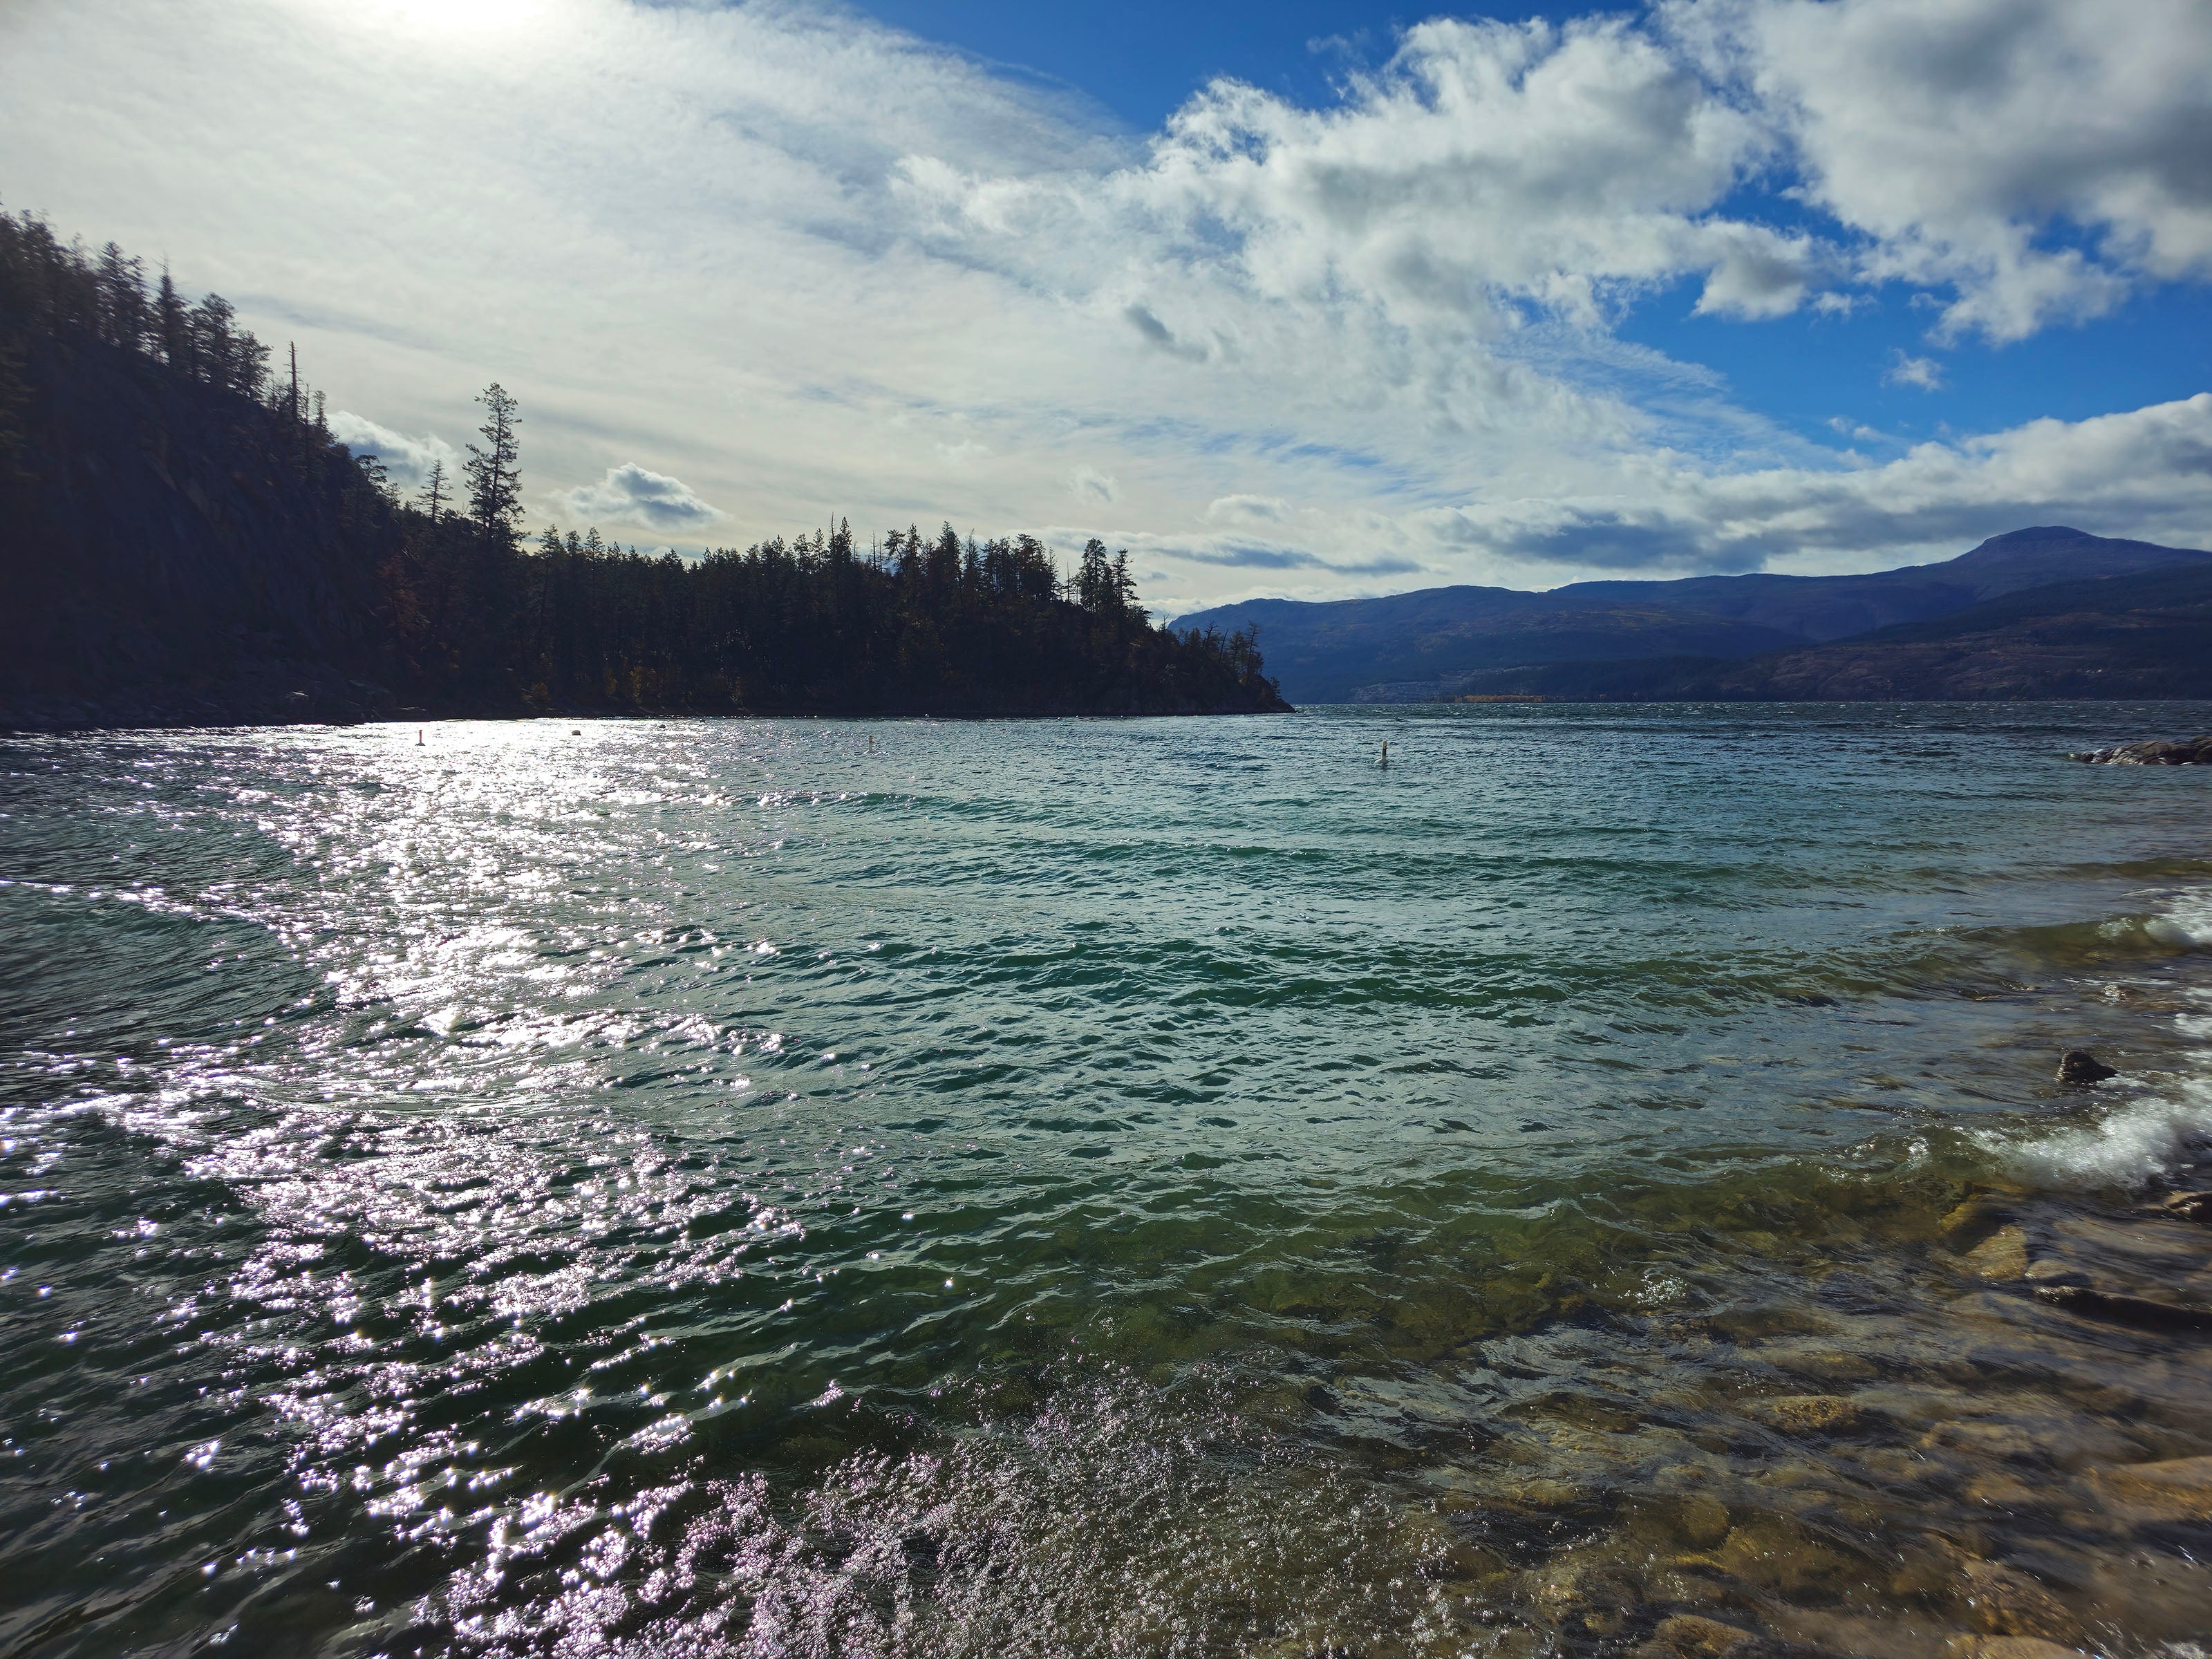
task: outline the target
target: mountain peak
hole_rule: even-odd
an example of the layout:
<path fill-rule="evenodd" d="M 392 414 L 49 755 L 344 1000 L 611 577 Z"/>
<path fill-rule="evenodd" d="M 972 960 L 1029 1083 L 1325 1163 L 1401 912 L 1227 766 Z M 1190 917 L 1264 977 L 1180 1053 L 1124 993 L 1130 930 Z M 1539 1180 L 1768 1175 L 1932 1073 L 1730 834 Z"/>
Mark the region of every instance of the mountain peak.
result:
<path fill-rule="evenodd" d="M 1989 550 L 2027 544 L 2068 541 L 2098 542 L 2108 539 L 2071 526 L 2044 526 L 2021 528 L 1988 538 L 1964 556 Z"/>
<path fill-rule="evenodd" d="M 2206 557 L 2197 550 L 2170 548 L 2129 539 L 2100 537 L 2068 526 L 2027 527 L 1990 538 L 1971 550 L 1948 562 L 1920 568 L 1966 580 L 1978 599 L 1986 599 L 2030 586 L 2104 576 L 2126 574 Z"/>

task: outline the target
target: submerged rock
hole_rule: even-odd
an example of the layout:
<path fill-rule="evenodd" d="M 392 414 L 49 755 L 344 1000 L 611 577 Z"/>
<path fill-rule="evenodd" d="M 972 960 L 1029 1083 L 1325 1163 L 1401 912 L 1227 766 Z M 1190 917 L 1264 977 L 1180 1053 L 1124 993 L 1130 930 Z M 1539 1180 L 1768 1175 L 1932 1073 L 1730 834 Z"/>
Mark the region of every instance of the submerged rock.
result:
<path fill-rule="evenodd" d="M 1830 1395 L 1804 1395 L 1773 1398 L 1759 1401 L 1750 1407 L 1750 1414 L 1788 1433 L 1820 1435 L 1850 1431 L 1863 1424 L 1867 1414 L 1863 1407 L 1845 1397 Z"/>
<path fill-rule="evenodd" d="M 1722 1543 L 1731 1529 L 1731 1516 L 1725 1504 L 1710 1494 L 1696 1493 L 1683 1500 L 1680 1516 L 1682 1531 L 1692 1543 L 1701 1548 L 1711 1548 Z"/>
<path fill-rule="evenodd" d="M 2126 1297 L 2111 1290 L 2096 1290 L 2089 1285 L 2036 1285 L 2035 1297 L 2073 1314 L 2153 1332 L 2212 1332 L 2212 1310 L 2201 1307 L 2182 1307 L 2177 1303 L 2155 1303 L 2146 1297 Z"/>
<path fill-rule="evenodd" d="M 2035 1638 L 2010 1636 L 1972 1636 L 1953 1638 L 1947 1645 L 1946 1653 L 1952 1659 L 2085 1659 L 2081 1650 Z"/>
<path fill-rule="evenodd" d="M 2088 1050 L 2067 1051 L 2062 1057 L 2057 1073 L 2057 1080 L 2068 1085 L 2089 1085 L 2098 1083 L 2118 1075 L 2117 1070 L 2106 1066 Z"/>
<path fill-rule="evenodd" d="M 1937 1225 L 1954 1250 L 1966 1251 L 1987 1239 L 1992 1233 L 2017 1221 L 2019 1206 L 2003 1194 L 1986 1191 L 1970 1195 L 1943 1216 Z"/>
<path fill-rule="evenodd" d="M 2028 1239 L 2024 1231 L 2015 1224 L 2003 1226 L 1964 1255 L 1963 1261 L 1969 1270 L 1983 1279 L 1993 1281 L 2017 1279 L 2026 1275 L 2028 1265 Z"/>
<path fill-rule="evenodd" d="M 1758 1641 L 1754 1632 L 1697 1614 L 1677 1614 L 1662 1620 L 1655 1630 L 1650 1649 L 1667 1655 L 1681 1656 L 1681 1659 L 1718 1659 L 1737 1644 Z"/>
<path fill-rule="evenodd" d="M 2191 1191 L 2172 1194 L 2164 1200 L 2163 1207 L 2169 1213 L 2181 1219 L 2199 1224 L 2212 1224 L 2212 1191 Z"/>
<path fill-rule="evenodd" d="M 1762 1635 L 1698 1614 L 1681 1613 L 1667 1618 L 1656 1627 L 1650 1640 L 1634 1651 L 1637 1659 L 1842 1659 L 1828 1648 Z"/>
<path fill-rule="evenodd" d="M 2212 1331 L 2212 1311 L 2094 1288 L 2083 1284 L 2046 1284 L 2039 1286 L 2034 1292 L 2039 1299 L 2086 1316 L 2148 1329 L 2167 1330 Z"/>
<path fill-rule="evenodd" d="M 2069 1644 L 2078 1643 L 2083 1633 L 2078 1621 L 2047 1589 L 2025 1574 L 1997 1564 L 1976 1561 L 1966 1565 L 1966 1602 L 1972 1621 L 1987 1635 Z"/>
<path fill-rule="evenodd" d="M 2090 1473 L 2091 1483 L 2103 1493 L 2174 1518 L 2212 1522 L 2212 1456 L 2199 1456 L 2101 1468 Z"/>

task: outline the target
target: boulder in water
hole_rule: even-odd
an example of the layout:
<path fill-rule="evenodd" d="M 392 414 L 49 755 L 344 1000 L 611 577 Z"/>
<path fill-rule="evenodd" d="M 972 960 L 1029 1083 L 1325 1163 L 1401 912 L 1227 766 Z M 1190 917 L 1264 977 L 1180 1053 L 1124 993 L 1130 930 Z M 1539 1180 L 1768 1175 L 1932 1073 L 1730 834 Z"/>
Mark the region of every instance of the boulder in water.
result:
<path fill-rule="evenodd" d="M 2171 1194 L 2165 1200 L 2163 1206 L 2168 1212 L 2182 1219 L 2202 1224 L 2212 1224 L 2212 1191 L 2187 1191 Z"/>
<path fill-rule="evenodd" d="M 2101 1290 L 2082 1284 L 2046 1284 L 2039 1285 L 2033 1292 L 2039 1300 L 2086 1317 L 2148 1329 L 2200 1332 L 2212 1331 L 2212 1310 Z"/>
<path fill-rule="evenodd" d="M 2070 754 L 2068 758 L 2087 763 L 2116 765 L 2158 765 L 2212 764 L 2212 733 L 2182 741 L 2148 740 L 2110 748 Z"/>
<path fill-rule="evenodd" d="M 2088 1051 L 2069 1051 L 2063 1055 L 2057 1072 L 2057 1081 L 2069 1085 L 2093 1085 L 2117 1076 L 2118 1073 L 2104 1064 Z"/>
<path fill-rule="evenodd" d="M 2163 1511 L 2178 1518 L 2212 1521 L 2212 1457 L 2201 1456 L 2108 1468 L 2090 1471 L 2092 1485 L 2130 1504 Z"/>

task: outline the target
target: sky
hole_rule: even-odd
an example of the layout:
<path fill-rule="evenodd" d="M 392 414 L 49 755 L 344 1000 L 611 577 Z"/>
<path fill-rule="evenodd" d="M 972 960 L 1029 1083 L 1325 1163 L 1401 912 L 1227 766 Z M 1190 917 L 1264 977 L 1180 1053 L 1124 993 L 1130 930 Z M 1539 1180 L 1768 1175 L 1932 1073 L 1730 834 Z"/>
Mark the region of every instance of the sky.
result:
<path fill-rule="evenodd" d="M 477 392 L 496 379 L 520 399 L 530 520 L 688 553 L 849 520 L 861 538 L 912 525 L 1128 548 L 1147 601 L 1170 614 L 1259 594 L 1329 599 L 1468 581 L 1537 588 L 1598 576 L 1862 570 L 1952 556 L 1991 534 L 2040 523 L 2203 547 L 2212 538 L 2212 0 L 1689 0 L 1443 11 L 1338 0 L 0 0 L 0 204 L 167 264 L 187 292 L 218 290 L 329 395 L 334 428 L 409 486 L 474 435 Z"/>

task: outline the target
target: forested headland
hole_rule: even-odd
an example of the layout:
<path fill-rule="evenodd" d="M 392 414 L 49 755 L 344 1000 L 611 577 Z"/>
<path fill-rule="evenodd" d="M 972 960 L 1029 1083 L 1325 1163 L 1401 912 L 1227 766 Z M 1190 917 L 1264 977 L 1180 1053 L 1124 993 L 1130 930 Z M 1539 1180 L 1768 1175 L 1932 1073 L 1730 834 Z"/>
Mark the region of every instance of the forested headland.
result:
<path fill-rule="evenodd" d="M 403 497 L 374 456 L 354 454 L 330 432 L 324 398 L 249 332 L 219 295 L 187 304 L 171 279 L 109 245 L 96 254 L 62 241 L 36 216 L 0 213 L 0 568 L 10 600 L 0 619 L 0 722 L 40 726 L 360 718 L 416 710 L 439 714 L 623 712 L 1018 714 L 1267 712 L 1285 708 L 1250 633 L 1180 633 L 1156 624 L 1139 602 L 1125 558 L 1092 540 L 1066 575 L 1039 540 L 891 529 L 860 545 L 847 524 L 693 559 L 641 554 L 588 533 L 525 531 L 521 486 L 522 410 L 497 384 L 481 394 L 483 424 L 464 468 Z"/>

